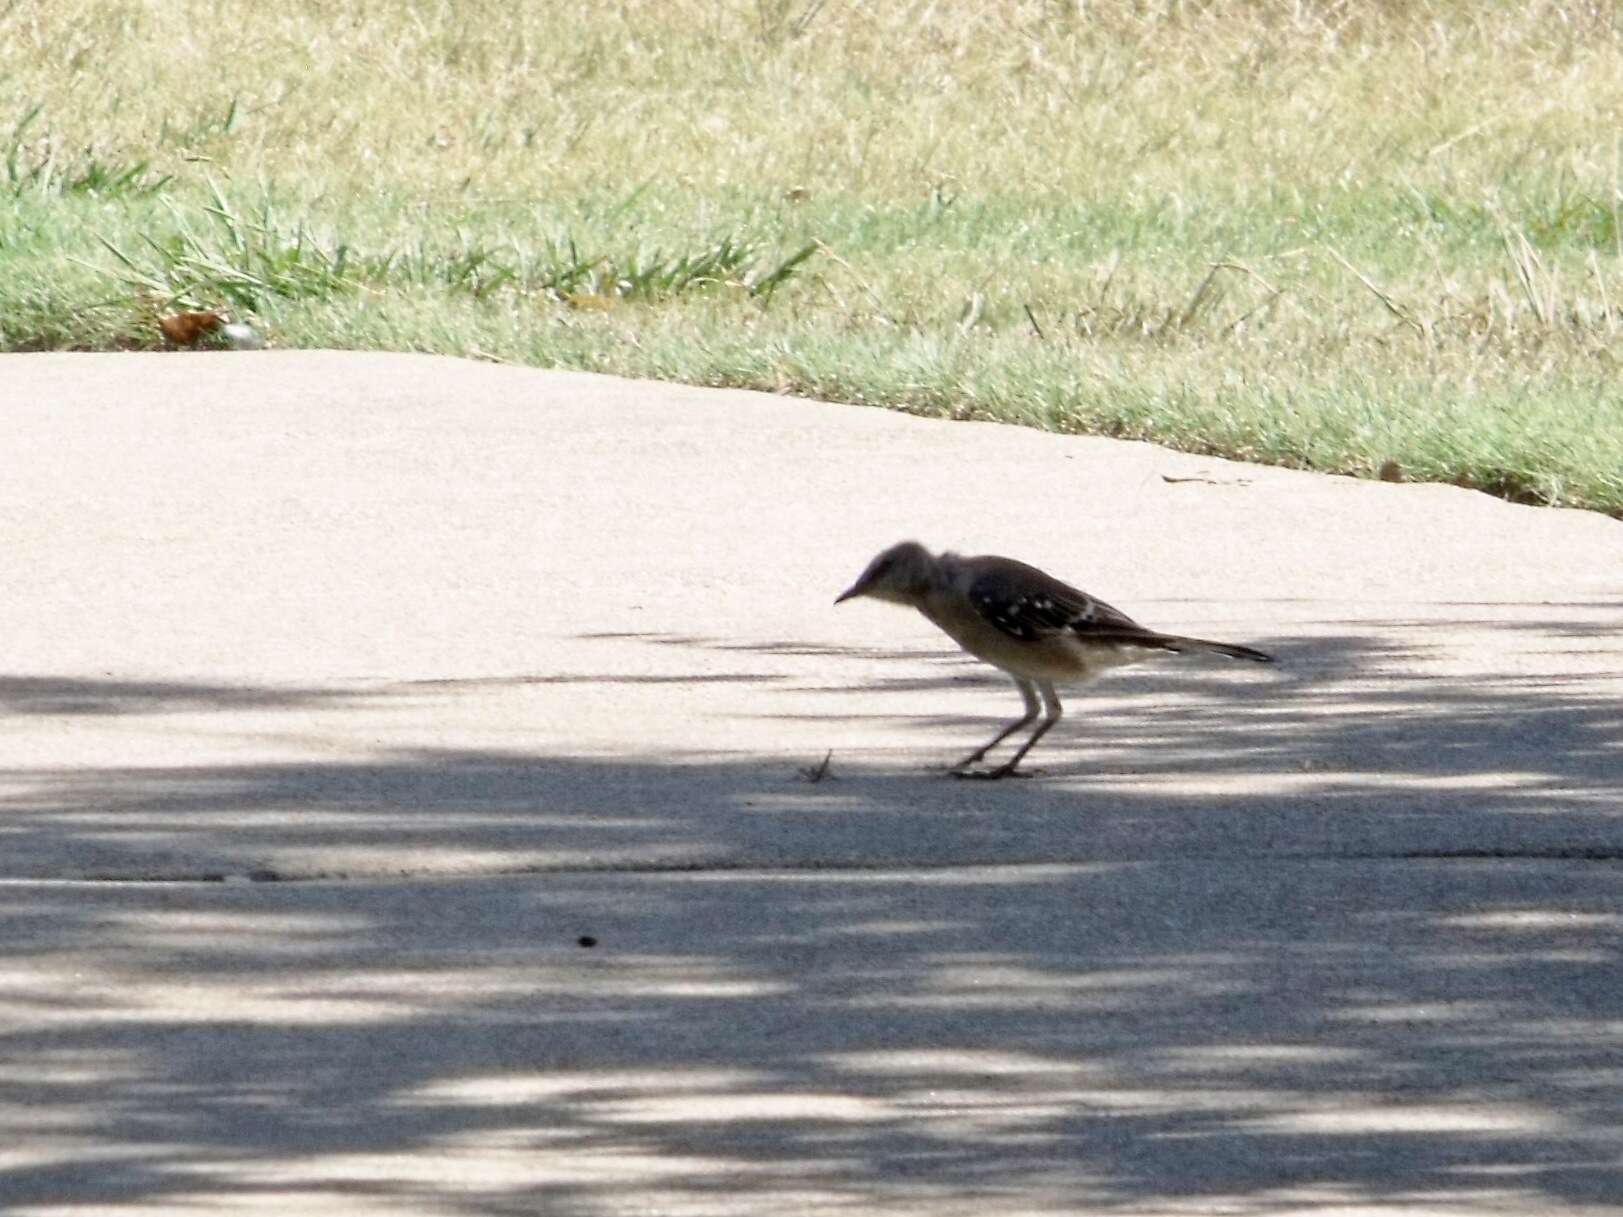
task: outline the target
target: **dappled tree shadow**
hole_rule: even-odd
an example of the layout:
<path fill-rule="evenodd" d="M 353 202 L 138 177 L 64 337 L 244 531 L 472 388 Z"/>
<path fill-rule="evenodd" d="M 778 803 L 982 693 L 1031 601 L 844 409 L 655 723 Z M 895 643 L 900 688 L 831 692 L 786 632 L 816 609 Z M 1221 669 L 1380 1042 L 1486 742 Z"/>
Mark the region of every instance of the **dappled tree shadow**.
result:
<path fill-rule="evenodd" d="M 363 695 L 356 691 L 334 688 L 257 686 L 185 681 L 149 681 L 0 675 L 0 715 L 63 716 L 85 715 L 102 716 L 181 712 L 193 710 L 220 711 L 251 709 L 297 709 L 349 702 Z"/>
<path fill-rule="evenodd" d="M 257 873 L 299 878 L 373 872 L 507 871 L 614 866 L 895 866 L 1233 855 L 1370 856 L 1427 855 L 1601 856 L 1622 851 L 1623 712 L 1608 691 L 1541 681 L 1368 680 L 1361 669 L 1385 655 L 1378 640 L 1343 636 L 1274 645 L 1282 661 L 1261 680 L 1236 685 L 1226 662 L 1146 668 L 1068 697 L 1069 717 L 1034 760 L 1043 780 L 985 786 L 944 780 L 939 763 L 986 735 L 989 719 L 959 714 L 903 715 L 921 741 L 917 755 L 880 764 L 835 758 L 827 781 L 809 783 L 794 763 L 702 758 L 595 760 L 492 750 L 382 749 L 365 758 L 277 763 L 14 770 L 0 774 L 0 832 L 10 876 L 60 877 L 65 853 L 80 877 L 191 878 Z M 970 683 L 1003 688 L 999 677 L 953 656 L 901 655 L 892 674 L 850 685 L 824 677 L 830 716 L 846 718 L 853 691 L 883 717 L 889 692 L 950 691 Z M 369 699 L 413 693 L 422 681 L 370 687 Z M 771 713 L 772 680 L 740 713 Z M 222 709 L 248 703 L 261 692 L 250 688 L 222 695 Z M 1337 682 L 1358 676 L 1350 694 Z"/>
<path fill-rule="evenodd" d="M 48 878 L 70 856 L 80 876 L 241 880 L 233 883 L 1 884 L 0 1206 L 14 1212 L 119 1205 L 175 1210 L 231 1199 L 321 1197 L 353 1209 L 473 1214 L 824 1211 L 1280 1212 L 1378 1205 L 1514 1212 L 1613 1206 L 1623 1189 L 1620 869 L 1623 848 L 1619 706 L 1581 680 L 1382 677 L 1393 641 L 1349 632 L 1273 643 L 1283 662 L 1264 680 L 1235 681 L 1224 665 L 1146 667 L 1070 700 L 1064 745 L 1043 755 L 1044 779 L 985 788 L 926 773 L 930 745 L 947 754 L 988 725 L 981 716 L 904 714 L 922 742 L 918 761 L 837 757 L 825 781 L 763 758 L 599 757 L 419 746 L 322 761 L 12 770 L 0 776 L 0 837 L 7 876 Z M 292 714 L 414 694 L 411 685 L 292 691 L 166 686 L 127 690 L 11 681 L 0 692 L 8 714 L 151 713 L 249 705 Z M 833 714 L 861 686 L 883 716 L 897 694 L 990 680 L 946 652 L 898 652 L 894 676 L 842 681 L 839 648 L 814 648 Z M 788 679 L 750 682 L 749 666 L 750 711 L 768 714 Z M 734 644 L 650 637 L 680 655 Z"/>
<path fill-rule="evenodd" d="M 1623 1187 L 1616 1082 L 1619 871 L 1594 865 L 1320 861 L 1231 868 L 1195 862 L 867 873 L 570 875 L 460 883 L 283 883 L 0 890 L 0 927 L 30 947 L 7 971 L 0 1050 L 8 1154 L 0 1182 L 9 1212 L 117 1204 L 178 1208 L 252 1194 L 327 1195 L 451 1213 L 823 1210 L 966 1213 L 989 1202 L 1057 1211 L 1279 1210 L 1378 1204 L 1530 1210 L 1612 1202 Z"/>

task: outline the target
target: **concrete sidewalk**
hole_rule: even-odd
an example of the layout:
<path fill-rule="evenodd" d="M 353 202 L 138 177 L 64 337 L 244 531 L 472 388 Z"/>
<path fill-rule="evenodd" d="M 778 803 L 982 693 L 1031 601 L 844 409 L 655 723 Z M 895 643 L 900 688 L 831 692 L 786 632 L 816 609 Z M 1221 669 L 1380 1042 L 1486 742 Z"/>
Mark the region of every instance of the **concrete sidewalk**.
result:
<path fill-rule="evenodd" d="M 1623 1212 L 1623 1003 L 1616 971 L 1623 937 L 1623 525 L 1594 515 L 1516 507 L 1456 488 L 1366 483 L 1174 454 L 1153 447 L 776 398 L 420 357 L 318 353 L 0 357 L 0 510 L 9 570 L 0 604 L 0 936 L 0 1209 L 10 1212 L 635 1213 L 660 1212 Z M 1019 709 L 1008 682 L 959 655 L 916 614 L 831 600 L 878 548 L 903 537 L 1035 561 L 1157 627 L 1266 646 L 1276 668 L 1177 659 L 1141 666 L 1073 696 L 1028 782 L 955 783 L 937 771 Z"/>

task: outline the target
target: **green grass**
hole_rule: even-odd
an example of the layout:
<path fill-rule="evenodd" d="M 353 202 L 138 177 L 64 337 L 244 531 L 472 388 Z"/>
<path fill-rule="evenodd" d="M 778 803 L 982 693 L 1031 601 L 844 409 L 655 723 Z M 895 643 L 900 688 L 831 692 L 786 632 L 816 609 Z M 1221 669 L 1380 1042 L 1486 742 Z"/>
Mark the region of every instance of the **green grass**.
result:
<path fill-rule="evenodd" d="M 297 0 L 276 7 L 26 0 L 0 10 L 0 350 L 161 346 L 154 319 L 171 308 L 218 308 L 252 320 L 273 345 L 425 350 L 827 397 L 943 415 L 1151 439 L 1190 450 L 1333 471 L 1461 482 L 1520 500 L 1623 512 L 1623 191 L 1623 18 L 1611 5 L 1401 0 L 1340 3 L 899 0 L 894 6 L 811 0 L 562 0 L 538 5 L 396 1 L 353 11 Z"/>

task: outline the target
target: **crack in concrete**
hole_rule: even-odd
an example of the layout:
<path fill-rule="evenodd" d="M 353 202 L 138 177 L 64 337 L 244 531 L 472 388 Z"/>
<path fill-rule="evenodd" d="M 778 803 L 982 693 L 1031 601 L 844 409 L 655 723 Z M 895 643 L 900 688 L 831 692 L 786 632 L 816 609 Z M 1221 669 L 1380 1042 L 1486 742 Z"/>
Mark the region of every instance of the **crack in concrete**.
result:
<path fill-rule="evenodd" d="M 895 862 L 808 861 L 778 865 L 742 861 L 662 862 L 514 866 L 477 870 L 405 870 L 385 872 L 283 871 L 262 867 L 239 872 L 210 870 L 195 873 L 151 874 L 98 872 L 79 876 L 0 876 L 0 886 L 49 885 L 234 885 L 484 880 L 533 876 L 726 874 L 772 876 L 984 871 L 1030 869 L 1071 869 L 1088 866 L 1116 867 L 1195 862 L 1222 862 L 1226 856 L 1200 858 L 1184 856 L 1055 858 L 1051 857 L 980 862 Z M 1605 863 L 1623 862 L 1623 847 L 1558 847 L 1538 849 L 1479 849 L 1336 853 L 1286 853 L 1272 856 L 1283 862 L 1572 862 Z"/>

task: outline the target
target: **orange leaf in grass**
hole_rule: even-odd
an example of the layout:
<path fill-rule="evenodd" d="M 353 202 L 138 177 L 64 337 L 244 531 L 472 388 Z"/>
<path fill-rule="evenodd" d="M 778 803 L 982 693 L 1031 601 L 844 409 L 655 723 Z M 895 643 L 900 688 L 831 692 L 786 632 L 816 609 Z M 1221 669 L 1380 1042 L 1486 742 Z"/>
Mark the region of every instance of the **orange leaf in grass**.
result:
<path fill-rule="evenodd" d="M 159 318 L 158 325 L 165 339 L 171 346 L 194 346 L 205 336 L 223 323 L 224 319 L 219 313 L 200 311 L 190 311 Z"/>

